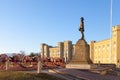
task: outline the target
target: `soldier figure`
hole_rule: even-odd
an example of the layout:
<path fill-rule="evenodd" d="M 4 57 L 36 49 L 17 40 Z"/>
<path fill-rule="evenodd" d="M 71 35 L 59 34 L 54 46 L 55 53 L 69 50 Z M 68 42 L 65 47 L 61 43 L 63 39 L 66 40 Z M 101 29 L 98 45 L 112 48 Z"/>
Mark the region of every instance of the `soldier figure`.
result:
<path fill-rule="evenodd" d="M 81 39 L 84 39 L 84 18 L 82 17 L 80 18 L 81 20 L 79 31 L 80 31 L 82 35 Z"/>

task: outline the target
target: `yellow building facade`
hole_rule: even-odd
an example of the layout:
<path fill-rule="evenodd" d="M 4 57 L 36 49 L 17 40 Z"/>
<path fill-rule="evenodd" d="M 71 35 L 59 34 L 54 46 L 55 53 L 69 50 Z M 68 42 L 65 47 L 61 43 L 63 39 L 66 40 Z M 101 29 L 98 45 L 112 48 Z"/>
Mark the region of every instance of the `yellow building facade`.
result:
<path fill-rule="evenodd" d="M 63 57 L 66 61 L 70 61 L 72 59 L 72 55 L 73 51 L 72 53 L 73 49 L 73 46 L 72 41 L 65 41 L 63 42 L 58 42 L 58 45 L 55 47 L 50 46 L 44 43 L 41 44 L 41 56 L 44 58 L 58 58 L 63 59 Z"/>
<path fill-rule="evenodd" d="M 91 41 L 90 44 L 90 57 L 93 62 L 93 63 L 97 63 L 110 64 L 114 64 L 119 65 L 120 61 L 120 25 L 119 25 L 112 27 L 112 35 L 110 39 L 108 39 L 96 42 L 97 41 Z"/>

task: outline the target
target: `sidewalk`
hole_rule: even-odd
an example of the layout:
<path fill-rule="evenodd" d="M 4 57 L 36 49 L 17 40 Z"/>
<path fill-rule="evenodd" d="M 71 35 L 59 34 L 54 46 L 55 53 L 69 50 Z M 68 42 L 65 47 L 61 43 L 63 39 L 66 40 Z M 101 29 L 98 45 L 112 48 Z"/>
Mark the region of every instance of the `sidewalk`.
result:
<path fill-rule="evenodd" d="M 120 77 L 116 76 L 108 75 L 102 75 L 95 73 L 89 72 L 91 71 L 83 70 L 69 69 L 55 69 L 53 70 L 57 71 L 69 74 L 78 78 L 81 78 L 87 80 L 120 80 Z"/>

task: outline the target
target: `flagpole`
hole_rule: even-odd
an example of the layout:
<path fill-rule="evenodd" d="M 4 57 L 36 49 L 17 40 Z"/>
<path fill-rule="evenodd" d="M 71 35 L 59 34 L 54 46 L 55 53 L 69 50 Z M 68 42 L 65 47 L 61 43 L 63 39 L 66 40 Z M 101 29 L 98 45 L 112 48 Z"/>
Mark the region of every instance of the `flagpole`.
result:
<path fill-rule="evenodd" d="M 112 63 L 112 0 L 110 0 L 110 63 Z"/>

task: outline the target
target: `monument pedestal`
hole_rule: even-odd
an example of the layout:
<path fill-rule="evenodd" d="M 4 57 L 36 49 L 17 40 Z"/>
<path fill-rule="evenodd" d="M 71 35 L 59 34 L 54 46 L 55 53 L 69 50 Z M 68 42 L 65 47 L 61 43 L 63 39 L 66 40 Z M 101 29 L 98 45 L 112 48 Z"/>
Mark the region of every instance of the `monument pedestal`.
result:
<path fill-rule="evenodd" d="M 96 66 L 92 64 L 68 64 L 67 63 L 66 68 L 73 69 L 91 69 L 96 68 Z"/>
<path fill-rule="evenodd" d="M 92 62 L 89 57 L 89 46 L 85 40 L 86 39 L 79 39 L 76 44 L 75 47 L 75 52 L 73 57 L 71 61 L 69 61 L 71 62 L 67 64 L 66 67 L 67 68 L 81 69 L 89 69 L 93 67 Z"/>

